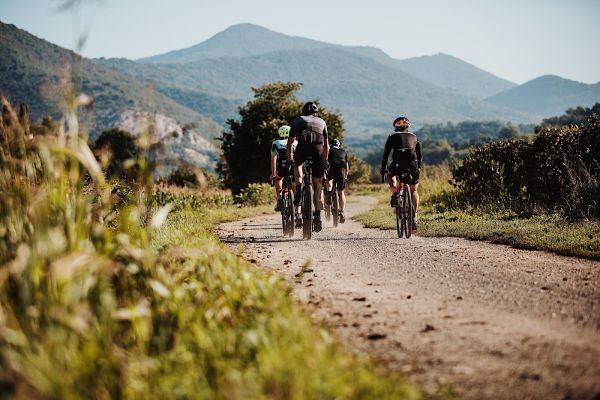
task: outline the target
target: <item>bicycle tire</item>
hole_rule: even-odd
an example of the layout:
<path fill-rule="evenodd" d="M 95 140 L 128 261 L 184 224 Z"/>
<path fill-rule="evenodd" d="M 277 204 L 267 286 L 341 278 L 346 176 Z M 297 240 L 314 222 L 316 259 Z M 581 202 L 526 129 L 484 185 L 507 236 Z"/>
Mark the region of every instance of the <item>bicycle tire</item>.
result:
<path fill-rule="evenodd" d="M 287 194 L 284 189 L 281 194 L 281 198 L 282 200 L 283 206 L 280 212 L 281 214 L 281 218 L 282 226 L 283 236 L 287 236 L 287 218 L 286 214 L 287 206 Z"/>
<path fill-rule="evenodd" d="M 339 218 L 339 208 L 337 192 L 335 182 L 334 183 L 332 188 L 331 199 L 332 212 L 333 220 L 333 226 L 336 227 L 338 226 Z"/>
<path fill-rule="evenodd" d="M 405 234 L 406 238 L 410 238 L 412 234 L 413 226 L 413 214 L 412 199 L 412 195 L 408 187 L 407 189 L 406 187 L 404 196 L 405 196 L 404 206 L 405 226 Z"/>
<path fill-rule="evenodd" d="M 324 212 L 326 221 L 329 222 L 331 219 L 331 209 L 332 211 L 331 201 L 330 204 L 328 206 L 326 203 L 327 195 L 329 191 L 326 188 L 326 184 L 325 181 L 323 185 L 324 187 L 323 191 L 324 193 Z M 331 196 L 330 199 L 331 200 Z"/>
<path fill-rule="evenodd" d="M 400 199 L 398 199 L 398 205 L 395 207 L 396 225 L 397 234 L 399 238 L 402 238 L 404 229 L 403 224 L 402 213 L 400 205 Z"/>
<path fill-rule="evenodd" d="M 303 235 L 303 239 L 310 240 L 312 236 L 313 223 L 312 210 L 312 185 L 306 185 L 303 189 Z"/>
<path fill-rule="evenodd" d="M 294 194 L 291 188 L 288 191 L 288 201 L 286 209 L 286 212 L 288 220 L 287 230 L 287 234 L 290 238 L 293 237 L 295 228 L 295 215 L 294 198 Z"/>

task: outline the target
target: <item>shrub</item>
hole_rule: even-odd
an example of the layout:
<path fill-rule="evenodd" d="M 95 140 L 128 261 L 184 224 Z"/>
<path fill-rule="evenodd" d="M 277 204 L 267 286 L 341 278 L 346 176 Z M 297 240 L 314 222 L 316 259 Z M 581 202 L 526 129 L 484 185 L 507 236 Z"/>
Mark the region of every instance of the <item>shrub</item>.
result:
<path fill-rule="evenodd" d="M 237 195 L 234 198 L 235 203 L 240 204 L 245 206 L 249 206 L 266 205 L 274 202 L 275 196 L 274 188 L 268 184 L 251 183 Z"/>
<path fill-rule="evenodd" d="M 600 189 L 600 115 L 594 114 L 588 118 L 588 125 L 542 128 L 538 128 L 532 142 L 521 139 L 489 144 L 477 149 L 472 149 L 459 166 L 453 170 L 454 183 L 461 191 L 466 201 L 473 205 L 493 204 L 497 207 L 519 210 L 526 208 L 541 207 L 550 211 L 558 210 L 571 219 L 589 218 L 600 218 Z"/>

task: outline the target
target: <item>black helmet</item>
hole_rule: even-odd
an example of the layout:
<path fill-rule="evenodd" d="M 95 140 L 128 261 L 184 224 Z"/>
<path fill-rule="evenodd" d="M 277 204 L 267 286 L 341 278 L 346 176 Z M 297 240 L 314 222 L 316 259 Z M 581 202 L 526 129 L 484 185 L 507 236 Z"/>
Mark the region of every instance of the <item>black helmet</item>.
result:
<path fill-rule="evenodd" d="M 401 121 L 405 121 L 410 124 L 410 122 L 408 118 L 403 116 L 396 118 L 393 123 L 394 128 L 395 127 L 397 123 Z"/>
<path fill-rule="evenodd" d="M 315 114 L 319 111 L 317 104 L 316 104 L 313 102 L 308 102 L 306 103 L 305 103 L 302 110 L 302 114 L 305 116 L 307 116 Z"/>
<path fill-rule="evenodd" d="M 337 139 L 332 139 L 330 142 L 331 147 L 334 148 L 340 148 L 341 146 L 341 144 L 339 140 Z"/>

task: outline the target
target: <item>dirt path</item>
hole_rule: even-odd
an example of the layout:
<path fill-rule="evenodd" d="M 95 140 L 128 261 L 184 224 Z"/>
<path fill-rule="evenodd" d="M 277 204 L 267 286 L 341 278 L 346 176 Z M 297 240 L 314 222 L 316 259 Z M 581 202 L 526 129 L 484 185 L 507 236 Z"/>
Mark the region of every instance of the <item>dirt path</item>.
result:
<path fill-rule="evenodd" d="M 325 223 L 325 229 L 307 242 L 300 241 L 301 232 L 292 240 L 281 237 L 279 215 L 268 215 L 222 225 L 219 230 L 223 241 L 237 247 L 242 240 L 246 245 L 246 257 L 255 260 L 262 266 L 281 274 L 294 285 L 296 295 L 318 319 L 333 327 L 342 340 L 368 353 L 392 370 L 407 375 L 430 393 L 450 384 L 464 398 L 559 399 L 600 398 L 600 263 L 454 238 L 424 238 L 398 239 L 393 231 L 370 230 L 351 220 L 336 229 Z M 375 204 L 375 198 L 359 197 L 348 205 L 348 215 L 366 210 Z M 308 271 L 299 274 L 305 261 L 311 262 Z"/>

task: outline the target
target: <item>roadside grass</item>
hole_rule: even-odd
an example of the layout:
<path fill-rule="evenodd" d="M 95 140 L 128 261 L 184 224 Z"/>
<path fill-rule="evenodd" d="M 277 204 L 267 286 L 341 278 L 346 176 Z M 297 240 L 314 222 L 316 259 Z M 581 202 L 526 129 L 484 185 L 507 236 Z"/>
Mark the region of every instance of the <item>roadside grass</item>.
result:
<path fill-rule="evenodd" d="M 239 207 L 224 192 L 192 192 L 152 186 L 152 174 L 143 155 L 126 161 L 140 172 L 133 181 L 108 182 L 78 127 L 74 104 L 66 111 L 66 123 L 44 137 L 30 136 L 5 98 L 0 99 L 6 111 L 0 127 L 0 247 L 0 398 L 57 399 L 121 398 L 128 399 L 354 399 L 363 398 L 420 399 L 419 391 L 400 378 L 386 375 L 365 358 L 342 346 L 294 301 L 289 284 L 252 266 L 221 243 L 214 233 L 214 224 L 270 211 L 271 206 Z M 268 190 L 258 187 L 240 200 L 259 205 Z"/>
<path fill-rule="evenodd" d="M 404 380 L 387 375 L 364 357 L 351 353 L 332 338 L 326 329 L 314 324 L 290 294 L 292 289 L 286 282 L 258 269 L 236 255 L 218 240 L 214 232 L 215 224 L 273 211 L 271 205 L 259 207 L 229 207 L 197 210 L 185 209 L 173 213 L 157 233 L 154 244 L 164 256 L 180 261 L 184 267 L 196 264 L 196 278 L 185 273 L 179 280 L 184 287 L 193 283 L 201 294 L 201 301 L 195 301 L 193 313 L 202 319 L 211 314 L 211 324 L 195 324 L 189 327 L 196 331 L 205 331 L 203 340 L 206 345 L 200 353 L 188 352 L 189 366 L 203 362 L 211 366 L 216 397 L 235 398 L 294 398 L 299 399 L 420 398 L 419 392 Z"/>
<path fill-rule="evenodd" d="M 547 251 L 562 255 L 579 257 L 600 261 L 600 223 L 596 221 L 567 222 L 558 215 L 541 214 L 523 217 L 513 213 L 499 211 L 494 213 L 474 208 L 463 210 L 457 208 L 452 186 L 448 182 L 451 176 L 449 169 L 442 167 L 432 167 L 424 169 L 419 189 L 421 199 L 418 235 L 430 237 L 461 237 L 476 240 L 483 240 L 512 246 L 516 248 Z M 354 194 L 370 195 L 378 198 L 378 205 L 371 210 L 353 218 L 370 228 L 396 229 L 394 215 L 389 204 L 389 192 L 386 185 L 367 185 L 355 188 Z"/>

